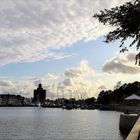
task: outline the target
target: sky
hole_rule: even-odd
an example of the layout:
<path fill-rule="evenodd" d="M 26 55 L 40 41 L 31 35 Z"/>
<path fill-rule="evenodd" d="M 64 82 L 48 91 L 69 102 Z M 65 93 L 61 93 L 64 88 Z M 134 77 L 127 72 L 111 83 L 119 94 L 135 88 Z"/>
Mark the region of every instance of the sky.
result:
<path fill-rule="evenodd" d="M 85 98 L 94 96 L 97 97 L 100 91 L 103 90 L 113 89 L 114 85 L 119 81 L 126 83 L 137 81 L 139 80 L 140 72 L 140 67 L 135 65 L 135 60 L 136 50 L 132 48 L 128 52 L 121 54 L 119 52 L 119 41 L 108 44 L 104 42 L 106 34 L 114 28 L 112 27 L 103 25 L 93 18 L 93 15 L 101 10 L 106 8 L 108 9 L 123 4 L 129 0 L 86 0 L 27 0 L 5 0 L 0 2 L 0 76 L 0 94 L 19 94 L 26 97 L 33 97 L 33 89 L 35 89 L 39 83 L 43 83 L 43 88 L 47 90 L 47 98 L 60 97 L 73 97 L 77 98 L 81 95 Z M 130 42 L 127 40 L 126 44 Z"/>

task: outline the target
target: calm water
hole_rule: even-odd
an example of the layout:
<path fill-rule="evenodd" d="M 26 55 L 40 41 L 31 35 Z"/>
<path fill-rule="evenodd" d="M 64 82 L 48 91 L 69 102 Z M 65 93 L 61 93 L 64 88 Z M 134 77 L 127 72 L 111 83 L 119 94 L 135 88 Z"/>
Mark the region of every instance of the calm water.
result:
<path fill-rule="evenodd" d="M 109 111 L 87 110 L 66 110 L 58 109 L 36 108 L 15 108 L 8 108 L 4 107 L 6 108 L 0 108 L 0 139 L 3 140 L 8 140 L 6 139 L 15 140 L 19 139 L 22 140 L 35 140 L 33 139 L 40 140 L 97 140 L 121 140 L 122 138 L 120 135 L 118 124 L 119 124 L 119 117 L 120 113 L 118 112 Z"/>

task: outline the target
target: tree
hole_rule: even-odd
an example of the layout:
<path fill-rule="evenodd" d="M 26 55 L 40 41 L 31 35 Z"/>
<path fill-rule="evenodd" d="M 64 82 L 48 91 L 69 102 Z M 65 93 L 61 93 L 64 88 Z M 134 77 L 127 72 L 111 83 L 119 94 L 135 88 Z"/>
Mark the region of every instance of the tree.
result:
<path fill-rule="evenodd" d="M 118 6 L 109 10 L 105 9 L 106 10 L 101 10 L 99 14 L 96 13 L 93 17 L 97 18 L 99 21 L 100 22 L 104 24 L 108 24 L 116 27 L 116 29 L 112 31 L 107 34 L 105 42 L 108 43 L 119 39 L 121 40 L 121 44 L 120 45 L 121 49 L 120 52 L 128 51 L 128 47 L 124 46 L 126 39 L 131 38 L 132 38 L 132 41 L 129 46 L 130 47 L 135 44 L 138 51 L 139 51 L 140 45 L 140 0 L 133 0 L 130 2 L 128 2 L 121 6 Z M 136 56 L 136 64 L 139 64 L 140 66 L 140 52 L 138 52 L 138 54 Z"/>
<path fill-rule="evenodd" d="M 105 105 L 117 103 L 117 104 L 119 103 L 123 103 L 124 99 L 129 96 L 133 94 L 138 94 L 136 95 L 140 96 L 140 82 L 136 81 L 137 82 L 131 83 L 126 84 L 126 83 L 122 85 L 118 88 L 113 90 L 112 92 L 111 90 L 105 91 L 101 91 L 98 96 L 97 100 L 99 104 L 103 104 Z"/>
<path fill-rule="evenodd" d="M 112 91 L 108 90 L 110 91 L 104 91 L 104 90 L 100 92 L 97 99 L 99 101 L 97 102 L 101 104 L 108 105 L 109 104 L 111 100 L 110 99 Z"/>
<path fill-rule="evenodd" d="M 121 81 L 118 81 L 114 87 L 114 91 L 115 90 L 121 87 L 122 85 Z"/>

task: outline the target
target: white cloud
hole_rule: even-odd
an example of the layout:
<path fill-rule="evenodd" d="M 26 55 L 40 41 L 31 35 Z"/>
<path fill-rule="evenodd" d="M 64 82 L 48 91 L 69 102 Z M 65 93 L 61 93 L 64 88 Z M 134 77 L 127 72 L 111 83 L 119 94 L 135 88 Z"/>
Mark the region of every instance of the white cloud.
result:
<path fill-rule="evenodd" d="M 95 94 L 95 90 L 93 86 L 93 81 L 91 80 L 95 75 L 95 71 L 90 67 L 89 66 L 87 61 L 85 60 L 81 60 L 80 64 L 79 65 L 79 66 L 67 69 L 64 73 L 64 78 L 62 79 L 64 79 L 62 83 L 63 87 L 63 91 L 65 92 L 66 96 L 72 96 L 77 98 L 77 97 L 82 95 L 85 98 L 90 96 L 94 96 Z"/>
<path fill-rule="evenodd" d="M 102 85 L 97 88 L 100 90 L 106 90 L 106 87 L 103 85 Z"/>
<path fill-rule="evenodd" d="M 64 0 L 28 0 L 30 1 L 22 0 L 5 0 L 0 2 L 0 61 L 0 66 L 7 65 L 5 64 L 11 63 L 28 62 L 32 62 L 41 60 L 56 59 L 61 59 L 70 55 L 62 52 L 57 52 L 57 50 L 62 48 L 67 47 L 76 42 L 80 40 L 91 40 L 95 39 L 100 36 L 105 34 L 109 29 L 109 28 L 102 25 L 92 18 L 93 14 L 101 9 L 109 8 L 123 3 L 128 0 L 117 0 L 113 1 L 105 0 L 104 1 L 100 0 L 68 0 L 70 1 Z"/>
<path fill-rule="evenodd" d="M 0 80 L 0 85 L 5 87 L 9 87 L 9 86 L 13 87 L 15 85 L 11 82 L 13 81 L 7 80 L 2 80 L 1 82 Z"/>
<path fill-rule="evenodd" d="M 121 54 L 120 54 L 109 60 L 107 60 L 103 66 L 103 71 L 108 73 L 115 74 L 119 73 L 126 74 L 136 74 L 140 73 L 140 67 L 136 65 L 135 64 L 135 60 L 136 52 L 132 51 L 129 51 L 129 52 Z"/>
<path fill-rule="evenodd" d="M 31 96 L 33 92 L 33 90 L 35 87 L 32 82 L 33 81 L 25 80 L 27 81 L 22 80 L 24 81 L 17 80 L 19 81 L 13 80 L 1 80 L 0 83 L 0 94 L 12 94 L 21 95 L 27 97 L 31 97 Z"/>
<path fill-rule="evenodd" d="M 80 63 L 79 67 L 70 68 L 65 71 L 65 76 L 70 77 L 75 77 L 86 76 L 84 77 L 88 76 L 86 77 L 90 76 L 93 76 L 95 72 L 94 71 L 93 69 L 88 66 L 88 62 L 86 60 L 82 60 Z"/>

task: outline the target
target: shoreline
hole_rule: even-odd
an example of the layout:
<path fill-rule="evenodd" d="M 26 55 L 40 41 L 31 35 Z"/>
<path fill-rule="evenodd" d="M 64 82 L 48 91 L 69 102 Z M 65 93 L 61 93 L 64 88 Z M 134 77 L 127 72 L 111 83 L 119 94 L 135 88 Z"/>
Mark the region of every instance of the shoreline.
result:
<path fill-rule="evenodd" d="M 68 110 L 74 110 L 78 109 L 83 110 L 94 110 L 96 109 L 104 111 L 117 111 L 127 113 L 140 113 L 140 106 L 132 106 L 118 105 L 110 105 L 104 106 L 106 105 L 101 105 L 97 107 L 96 105 L 94 108 L 87 108 L 89 107 L 83 108 L 82 107 L 76 108 L 64 108 L 61 106 L 40 106 L 43 108 L 60 108 Z M 37 107 L 39 106 L 31 105 L 0 105 L 0 109 L 2 107 L 20 107 L 18 108 L 23 107 Z"/>

